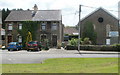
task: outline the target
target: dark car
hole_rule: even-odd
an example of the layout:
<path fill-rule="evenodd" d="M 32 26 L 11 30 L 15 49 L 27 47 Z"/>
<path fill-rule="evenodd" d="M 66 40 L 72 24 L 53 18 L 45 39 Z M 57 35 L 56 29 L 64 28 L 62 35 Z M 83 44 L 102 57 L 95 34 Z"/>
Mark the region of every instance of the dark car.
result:
<path fill-rule="evenodd" d="M 27 47 L 27 51 L 40 51 L 41 49 L 41 43 L 40 43 L 37 41 L 30 41 L 32 42 L 28 42 Z"/>
<path fill-rule="evenodd" d="M 21 48 L 23 47 L 21 43 L 17 42 L 10 42 L 8 45 L 8 51 L 17 50 L 23 49 Z"/>

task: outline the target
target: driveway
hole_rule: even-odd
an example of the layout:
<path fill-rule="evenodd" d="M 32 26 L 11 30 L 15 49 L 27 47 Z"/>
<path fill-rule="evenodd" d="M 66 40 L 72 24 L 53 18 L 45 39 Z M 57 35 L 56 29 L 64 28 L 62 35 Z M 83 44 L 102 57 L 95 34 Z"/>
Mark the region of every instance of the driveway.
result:
<path fill-rule="evenodd" d="M 47 51 L 31 52 L 27 52 L 26 50 L 16 51 L 12 51 L 10 52 L 6 50 L 0 50 L 0 54 L 2 55 L 2 64 L 16 64 L 25 63 L 23 64 L 28 63 L 42 63 L 43 61 L 44 60 L 50 58 L 97 58 L 95 57 L 102 58 L 109 58 L 113 57 L 118 58 L 118 52 L 99 52 L 95 51 L 97 52 L 93 51 L 80 51 L 80 53 L 76 50 L 72 50 L 68 51 L 63 49 L 57 49 L 53 48 Z"/>

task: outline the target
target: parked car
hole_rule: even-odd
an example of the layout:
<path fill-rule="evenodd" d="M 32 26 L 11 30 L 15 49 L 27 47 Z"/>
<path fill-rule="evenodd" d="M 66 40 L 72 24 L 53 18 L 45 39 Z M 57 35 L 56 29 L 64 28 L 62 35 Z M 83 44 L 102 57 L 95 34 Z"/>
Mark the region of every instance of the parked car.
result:
<path fill-rule="evenodd" d="M 32 42 L 28 42 L 27 47 L 27 51 L 41 51 L 41 43 L 40 43 L 37 41 L 30 41 Z"/>
<path fill-rule="evenodd" d="M 8 51 L 17 50 L 21 50 L 23 46 L 22 45 L 21 43 L 17 42 L 10 42 L 8 45 Z"/>

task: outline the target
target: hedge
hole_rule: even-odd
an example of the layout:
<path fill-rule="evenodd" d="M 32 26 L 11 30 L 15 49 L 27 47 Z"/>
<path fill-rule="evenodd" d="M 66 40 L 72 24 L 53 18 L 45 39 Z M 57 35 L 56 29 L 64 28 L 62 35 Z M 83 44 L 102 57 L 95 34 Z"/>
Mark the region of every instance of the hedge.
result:
<path fill-rule="evenodd" d="M 91 51 L 89 50 L 96 51 L 120 51 L 120 45 L 81 45 L 80 48 L 82 50 L 88 50 Z M 67 45 L 65 48 L 67 50 L 77 50 L 79 48 L 76 46 Z"/>

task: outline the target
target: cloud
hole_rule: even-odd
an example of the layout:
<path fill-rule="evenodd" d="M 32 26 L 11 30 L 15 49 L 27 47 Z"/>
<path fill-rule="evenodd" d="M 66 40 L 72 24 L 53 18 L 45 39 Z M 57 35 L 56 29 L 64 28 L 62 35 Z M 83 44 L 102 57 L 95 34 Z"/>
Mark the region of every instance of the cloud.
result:
<path fill-rule="evenodd" d="M 15 9 L 14 8 L 18 9 L 16 8 L 21 8 L 25 10 L 29 8 L 29 9 L 33 9 L 31 8 L 35 5 L 33 4 L 37 4 L 39 10 L 46 10 L 50 9 L 48 10 L 58 9 L 62 10 L 62 15 L 64 15 L 63 18 L 63 23 L 66 25 L 76 25 L 78 22 L 78 13 L 75 12 L 79 10 L 79 6 L 80 4 L 83 5 L 88 6 L 95 7 L 97 8 L 102 7 L 108 10 L 113 10 L 117 11 L 118 9 L 118 4 L 119 0 L 112 0 L 114 1 L 106 0 L 0 0 L 0 6 L 1 10 L 3 8 Z M 81 18 L 85 17 L 87 15 L 93 11 L 97 9 L 89 8 L 91 7 L 86 7 L 82 6 Z M 108 11 L 111 13 L 115 15 L 116 17 L 118 13 L 113 11 Z"/>

